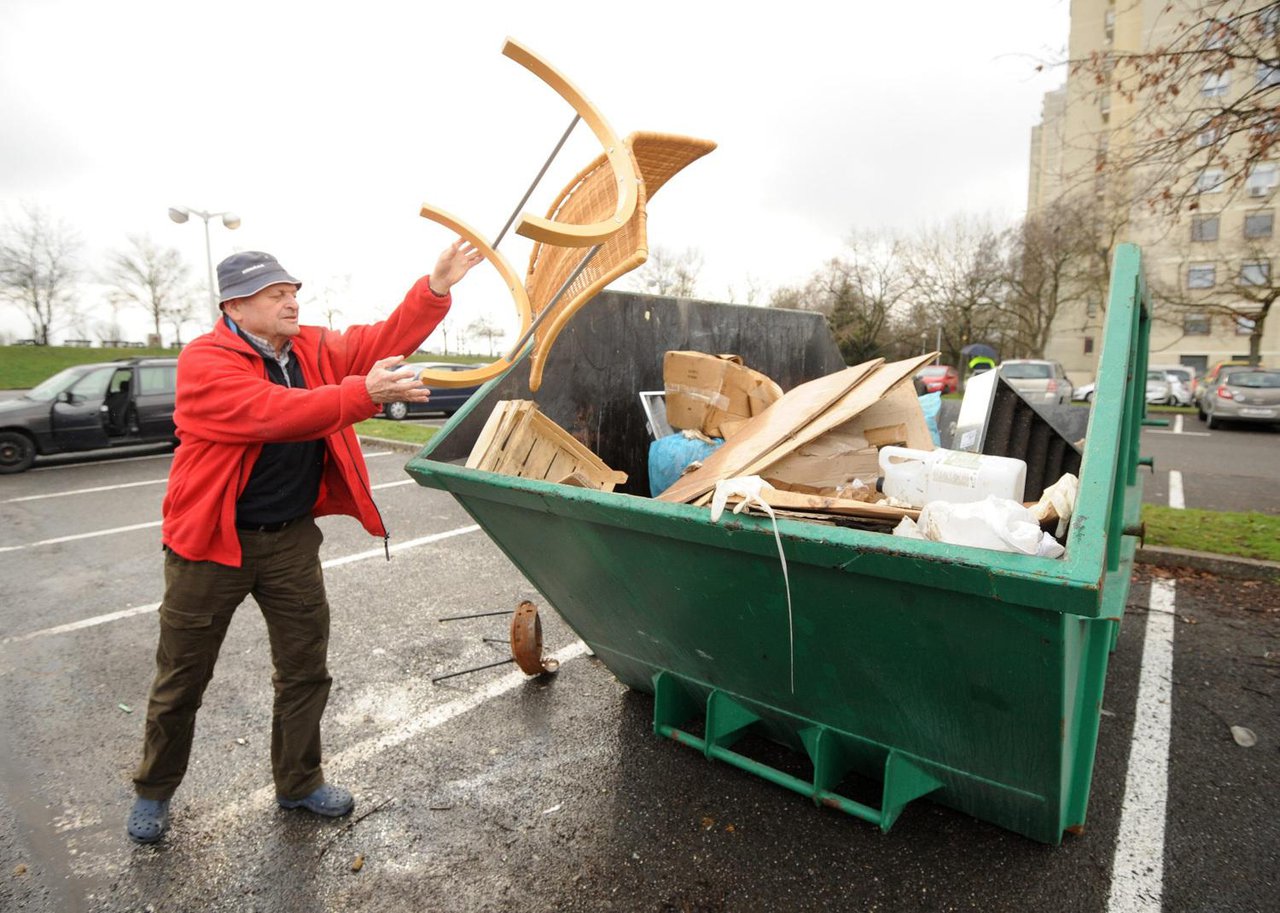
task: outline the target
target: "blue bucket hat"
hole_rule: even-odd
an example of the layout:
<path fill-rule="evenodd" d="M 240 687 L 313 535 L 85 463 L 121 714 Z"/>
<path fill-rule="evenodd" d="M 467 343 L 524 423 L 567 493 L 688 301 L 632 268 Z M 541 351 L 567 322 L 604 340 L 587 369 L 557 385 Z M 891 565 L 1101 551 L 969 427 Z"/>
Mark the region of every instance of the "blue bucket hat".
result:
<path fill-rule="evenodd" d="M 261 251 L 247 251 L 232 254 L 217 265 L 217 274 L 219 289 L 219 305 L 231 299 L 248 297 L 272 284 L 289 283 L 300 289 L 302 283 L 284 270 L 274 256 Z"/>

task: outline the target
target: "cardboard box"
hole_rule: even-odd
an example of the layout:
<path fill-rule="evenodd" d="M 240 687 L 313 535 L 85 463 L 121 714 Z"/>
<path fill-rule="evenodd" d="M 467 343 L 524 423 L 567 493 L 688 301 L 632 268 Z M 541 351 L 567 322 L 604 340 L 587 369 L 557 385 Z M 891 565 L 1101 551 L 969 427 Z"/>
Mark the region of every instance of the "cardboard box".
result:
<path fill-rule="evenodd" d="M 723 438 L 744 420 L 760 413 L 783 395 L 780 386 L 765 375 L 746 367 L 739 356 L 730 354 L 714 355 L 691 351 L 667 351 L 664 356 L 663 371 L 667 417 L 671 426 L 678 430 L 688 429 L 697 430 L 711 437 Z"/>

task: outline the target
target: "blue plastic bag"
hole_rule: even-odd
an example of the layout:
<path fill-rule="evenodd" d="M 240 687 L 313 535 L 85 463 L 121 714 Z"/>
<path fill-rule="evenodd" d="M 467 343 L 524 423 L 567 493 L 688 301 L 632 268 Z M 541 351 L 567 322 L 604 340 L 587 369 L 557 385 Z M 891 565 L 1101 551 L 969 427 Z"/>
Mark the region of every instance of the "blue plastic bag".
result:
<path fill-rule="evenodd" d="M 654 440 L 649 446 L 648 465 L 649 484 L 651 496 L 656 496 L 669 487 L 681 476 L 688 465 L 696 461 L 704 460 L 724 443 L 722 439 L 714 438 L 709 442 L 696 437 L 686 437 L 682 431 Z"/>
<path fill-rule="evenodd" d="M 941 446 L 938 418 L 942 395 L 940 390 L 919 396 L 919 402 L 934 445 Z"/>

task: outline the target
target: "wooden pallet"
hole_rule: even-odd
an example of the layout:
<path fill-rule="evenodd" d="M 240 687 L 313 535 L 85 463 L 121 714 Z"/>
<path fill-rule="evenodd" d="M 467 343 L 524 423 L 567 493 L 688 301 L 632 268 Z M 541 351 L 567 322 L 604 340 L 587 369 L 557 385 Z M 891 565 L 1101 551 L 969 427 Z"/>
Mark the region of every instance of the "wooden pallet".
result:
<path fill-rule="evenodd" d="M 535 402 L 522 400 L 498 401 L 477 440 L 465 465 L 469 468 L 501 474 L 610 491 L 627 480 L 627 474 L 612 470 L 583 444 L 540 412 Z"/>

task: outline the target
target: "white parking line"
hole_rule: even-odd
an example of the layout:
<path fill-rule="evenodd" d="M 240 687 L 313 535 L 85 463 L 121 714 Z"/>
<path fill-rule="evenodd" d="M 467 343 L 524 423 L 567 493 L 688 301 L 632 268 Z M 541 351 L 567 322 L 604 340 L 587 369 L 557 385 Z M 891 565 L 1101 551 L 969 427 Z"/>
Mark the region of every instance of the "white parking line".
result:
<path fill-rule="evenodd" d="M 1183 480 L 1181 471 L 1171 470 L 1169 473 L 1169 507 L 1177 509 L 1185 509 L 1185 501 L 1183 487 Z"/>
<path fill-rule="evenodd" d="M 1160 913 L 1162 906 L 1164 843 L 1167 804 L 1176 585 L 1173 580 L 1152 579 L 1135 715 L 1135 721 L 1119 829 L 1113 863 L 1108 913 Z"/>
<path fill-rule="evenodd" d="M 4 645 L 61 634 L 99 625 L 153 611 L 159 607 L 159 602 L 122 610 L 70 623 L 1 639 L 0 645 Z M 480 526 L 471 525 L 407 541 L 390 547 L 392 553 L 429 544 L 456 536 L 478 531 Z M 384 550 L 380 548 L 332 559 L 322 562 L 322 567 L 326 569 L 377 557 L 384 557 Z"/>
<path fill-rule="evenodd" d="M 22 545 L 0 547 L 0 553 L 8 552 L 48 545 L 133 531 L 161 526 L 162 520 L 82 533 L 48 539 Z"/>
<path fill-rule="evenodd" d="M 410 479 L 403 480 L 392 482 L 376 484 L 371 486 L 371 490 L 378 490 L 400 486 L 402 485 L 415 484 L 415 480 Z"/>
<path fill-rule="evenodd" d="M 0 503 L 14 503 L 100 492 L 167 483 L 168 479 L 161 479 L 101 486 L 35 495 L 6 499 Z"/>
<path fill-rule="evenodd" d="M 36 466 L 28 471 L 32 472 L 65 470 L 67 469 L 100 468 L 101 460 L 91 460 L 90 461 L 69 463 L 49 466 Z M 171 459 L 173 455 L 172 451 L 168 451 L 159 454 L 129 457 L 110 458 L 110 466 L 122 463 L 159 459 Z"/>
<path fill-rule="evenodd" d="M 441 726 L 528 682 L 531 677 L 519 670 L 514 670 L 472 692 L 424 712 L 382 734 L 357 743 L 327 758 L 324 765 L 331 771 L 347 770 L 353 773 L 367 770 L 371 759 L 383 752 L 400 745 L 425 731 Z M 273 785 L 259 789 L 235 802 L 219 806 L 214 816 L 215 820 L 233 819 L 274 801 L 276 793 Z M 550 655 L 563 666 L 570 661 L 586 654 L 588 649 L 585 643 L 579 640 Z"/>
<path fill-rule="evenodd" d="M 1181 413 L 1175 416 L 1173 429 L 1174 433 L 1183 434 L 1183 421 L 1184 417 Z"/>

